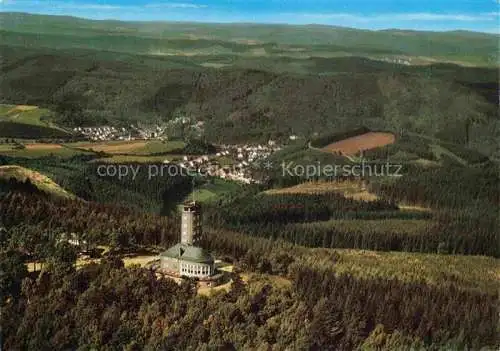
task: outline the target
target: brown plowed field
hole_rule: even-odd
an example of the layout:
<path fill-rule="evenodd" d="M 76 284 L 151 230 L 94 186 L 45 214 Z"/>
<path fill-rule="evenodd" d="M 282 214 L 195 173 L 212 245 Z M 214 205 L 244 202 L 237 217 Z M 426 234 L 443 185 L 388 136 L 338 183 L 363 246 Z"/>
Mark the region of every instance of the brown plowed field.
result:
<path fill-rule="evenodd" d="M 35 143 L 31 144 L 25 144 L 26 149 L 31 150 L 44 150 L 59 149 L 63 147 L 59 144 L 39 143 Z"/>
<path fill-rule="evenodd" d="M 395 136 L 391 133 L 373 132 L 369 132 L 364 134 L 353 137 L 339 141 L 333 143 L 321 149 L 322 151 L 336 153 L 340 153 L 346 155 L 354 155 L 361 150 L 365 151 L 376 148 L 391 144 L 395 142 Z"/>

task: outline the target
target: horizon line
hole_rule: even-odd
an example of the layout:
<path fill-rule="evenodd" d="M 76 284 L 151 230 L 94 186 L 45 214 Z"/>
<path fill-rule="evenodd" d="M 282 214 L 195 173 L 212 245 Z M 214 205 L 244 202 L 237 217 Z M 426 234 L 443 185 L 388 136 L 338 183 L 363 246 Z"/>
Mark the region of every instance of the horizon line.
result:
<path fill-rule="evenodd" d="M 376 32 L 389 31 L 399 31 L 423 33 L 443 33 L 464 32 L 482 34 L 487 35 L 500 36 L 500 33 L 476 30 L 455 28 L 457 29 L 445 29 L 447 30 L 429 29 L 421 30 L 408 28 L 390 27 L 379 29 L 371 29 L 356 27 L 352 27 L 332 24 L 318 23 L 311 22 L 311 23 L 262 22 L 237 21 L 228 21 L 221 22 L 217 21 L 179 20 L 131 20 L 112 18 L 94 18 L 70 14 L 56 14 L 36 13 L 20 11 L 6 11 L 0 8 L 0 13 L 7 14 L 17 14 L 35 16 L 55 17 L 64 18 L 71 18 L 89 21 L 102 22 L 110 21 L 126 23 L 189 23 L 213 25 L 243 25 L 266 26 L 266 25 L 279 26 L 299 27 L 316 26 L 346 29 L 362 31 Z"/>

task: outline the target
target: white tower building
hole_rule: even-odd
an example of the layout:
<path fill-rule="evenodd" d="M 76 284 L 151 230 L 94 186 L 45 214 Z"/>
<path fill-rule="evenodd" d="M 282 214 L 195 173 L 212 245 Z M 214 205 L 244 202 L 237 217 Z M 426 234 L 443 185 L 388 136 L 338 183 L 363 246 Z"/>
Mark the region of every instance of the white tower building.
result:
<path fill-rule="evenodd" d="M 183 205 L 181 221 L 181 244 L 190 245 L 197 245 L 201 239 L 202 232 L 202 228 L 201 207 L 198 203 L 194 202 L 190 202 Z"/>

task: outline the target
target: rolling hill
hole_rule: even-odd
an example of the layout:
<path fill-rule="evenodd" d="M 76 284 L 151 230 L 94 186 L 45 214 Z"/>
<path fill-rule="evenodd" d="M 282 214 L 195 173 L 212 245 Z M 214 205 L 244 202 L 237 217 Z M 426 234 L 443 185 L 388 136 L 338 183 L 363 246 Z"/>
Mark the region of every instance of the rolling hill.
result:
<path fill-rule="evenodd" d="M 364 126 L 399 134 L 403 129 L 476 149 L 490 156 L 497 149 L 498 129 L 498 67 L 489 64 L 486 58 L 496 54 L 497 36 L 477 33 L 459 32 L 442 33 L 387 31 L 366 31 L 324 26 L 225 25 L 205 24 L 96 21 L 65 17 L 2 13 L 0 78 L 1 102 L 6 104 L 35 105 L 57 111 L 54 122 L 65 126 L 111 124 L 129 124 L 136 121 L 168 120 L 178 115 L 205 121 L 205 138 L 213 143 L 283 140 L 292 134 L 307 138 L 328 131 L 334 132 Z M 480 61 L 483 67 L 450 64 L 457 52 Z M 393 59 L 415 57 L 409 65 L 396 64 Z M 2 126 L 10 135 L 18 130 L 9 123 Z M 420 58 L 433 56 L 431 62 Z M 70 111 L 61 111 L 70 105 Z"/>
<path fill-rule="evenodd" d="M 375 69 L 359 60 L 360 69 L 353 68 L 352 64 L 342 59 L 331 59 L 330 65 L 337 73 L 330 75 L 283 73 L 250 69 L 171 68 L 169 63 L 159 59 L 142 63 L 137 56 L 128 60 L 87 58 L 86 54 L 56 52 L 25 57 L 22 50 L 16 50 L 11 53 L 6 48 L 4 57 L 11 65 L 1 65 L 3 72 L 0 86 L 2 102 L 13 104 L 35 104 L 55 110 L 64 102 L 71 101 L 76 112 L 64 122 L 77 124 L 81 121 L 98 124 L 143 120 L 170 119 L 175 114 L 186 115 L 195 120 L 205 120 L 207 138 L 212 142 L 258 140 L 285 137 L 291 134 L 311 135 L 316 132 L 334 131 L 367 125 L 372 128 L 398 131 L 403 128 L 431 135 L 441 134 L 443 139 L 464 144 L 466 119 L 469 113 L 479 114 L 481 122 L 471 125 L 471 142 L 477 142 L 482 149 L 491 150 L 495 142 L 494 126 L 497 121 L 496 105 L 488 100 L 492 94 L 489 89 L 472 88 L 470 84 L 497 81 L 497 70 L 477 69 L 466 70 L 436 67 L 431 78 L 426 76 L 426 72 L 408 68 L 391 69 L 382 63 Z"/>
<path fill-rule="evenodd" d="M 38 172 L 19 166 L 11 165 L 7 166 L 0 166 L 0 181 L 9 181 L 13 178 L 19 182 L 23 183 L 29 180 L 29 182 L 41 191 L 57 197 L 69 199 L 76 199 L 75 195 L 68 192 L 48 177 Z"/>

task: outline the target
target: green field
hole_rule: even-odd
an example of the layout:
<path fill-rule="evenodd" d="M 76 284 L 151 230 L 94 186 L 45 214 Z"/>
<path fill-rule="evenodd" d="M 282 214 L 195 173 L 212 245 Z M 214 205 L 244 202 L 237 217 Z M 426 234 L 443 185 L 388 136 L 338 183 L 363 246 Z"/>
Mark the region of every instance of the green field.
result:
<path fill-rule="evenodd" d="M 89 152 L 90 153 L 81 152 L 77 151 L 66 148 L 58 148 L 60 149 L 46 150 L 25 150 L 27 149 L 22 150 L 8 151 L 4 152 L 0 151 L 2 155 L 14 157 L 33 158 L 37 158 L 53 156 L 57 157 L 66 158 L 70 158 L 77 155 L 88 154 L 93 154 Z"/>
<path fill-rule="evenodd" d="M 335 155 L 310 148 L 306 145 L 295 145 L 283 149 L 277 152 L 271 156 L 271 160 L 278 162 L 292 162 L 295 164 L 313 164 L 317 162 L 324 164 L 345 164 L 350 163 L 348 159 L 342 156 Z"/>
<path fill-rule="evenodd" d="M 78 142 L 65 144 L 66 147 L 70 148 L 93 151 L 96 152 L 103 152 L 109 154 L 125 156 L 161 156 L 161 154 L 165 154 L 177 150 L 181 150 L 185 145 L 185 143 L 181 141 L 160 141 L 152 140 L 154 141 L 133 140 L 131 141 L 115 141 L 93 142 Z"/>
<path fill-rule="evenodd" d="M 235 182 L 225 180 L 217 178 L 212 178 L 210 181 L 198 187 L 186 197 L 186 200 L 194 200 L 199 202 L 204 203 L 212 202 L 225 197 L 232 193 L 236 193 L 241 189 L 241 185 Z"/>
<path fill-rule="evenodd" d="M 69 134 L 66 130 L 54 124 L 52 121 L 54 113 L 48 109 L 30 105 L 18 105 L 0 104 L 0 137 L 34 138 L 39 137 L 63 137 Z"/>
<path fill-rule="evenodd" d="M 39 108 L 35 106 L 11 105 L 3 104 L 0 107 L 0 121 L 8 121 L 28 124 L 47 127 L 47 126 L 54 127 L 51 123 L 46 121 L 42 121 L 42 118 L 47 118 L 51 116 L 51 111 L 47 109 Z"/>
<path fill-rule="evenodd" d="M 5 153 L 14 151 L 16 146 L 15 144 L 0 143 L 0 153 L 4 154 Z"/>
<path fill-rule="evenodd" d="M 100 151 L 113 156 L 99 158 L 100 161 L 117 163 L 124 162 L 140 162 L 149 163 L 162 162 L 167 159 L 172 162 L 182 159 L 183 155 L 169 154 L 168 153 L 176 150 L 180 150 L 184 147 L 184 143 L 179 141 L 164 142 L 158 141 L 133 141 L 129 142 L 119 141 L 110 141 L 93 143 L 85 142 L 80 142 L 63 144 L 32 144 L 28 143 L 24 144 L 27 148 L 19 148 L 18 145 L 10 143 L 0 143 L 0 155 L 14 157 L 35 158 L 49 156 L 55 156 L 64 158 L 68 158 L 77 155 L 90 155 Z"/>
<path fill-rule="evenodd" d="M 0 155 L 12 157 L 29 158 L 39 158 L 43 157 L 54 156 L 62 158 L 70 158 L 77 155 L 91 155 L 94 153 L 89 151 L 68 148 L 57 144 L 25 144 L 25 148 L 19 149 L 14 144 L 10 144 L 0 143 Z M 37 145 L 41 145 L 41 148 L 37 149 Z"/>
<path fill-rule="evenodd" d="M 167 159 L 171 162 L 180 161 L 183 157 L 183 155 L 152 156 L 130 155 L 115 155 L 110 157 L 104 157 L 97 159 L 91 162 L 117 163 L 161 163 Z"/>
<path fill-rule="evenodd" d="M 135 150 L 132 152 L 136 155 L 150 155 L 166 153 L 171 152 L 175 150 L 181 150 L 185 145 L 185 143 L 181 141 L 170 141 L 166 142 L 158 141 L 150 141 L 143 147 Z"/>

